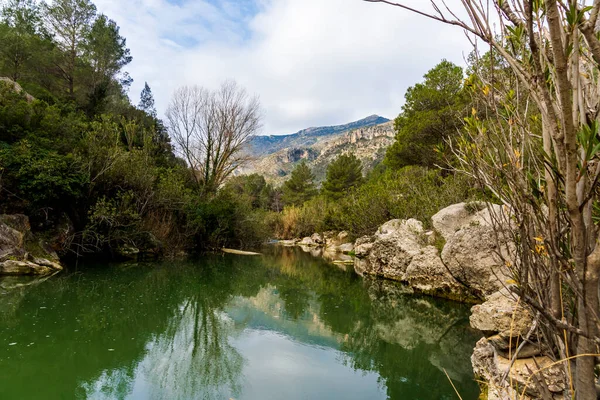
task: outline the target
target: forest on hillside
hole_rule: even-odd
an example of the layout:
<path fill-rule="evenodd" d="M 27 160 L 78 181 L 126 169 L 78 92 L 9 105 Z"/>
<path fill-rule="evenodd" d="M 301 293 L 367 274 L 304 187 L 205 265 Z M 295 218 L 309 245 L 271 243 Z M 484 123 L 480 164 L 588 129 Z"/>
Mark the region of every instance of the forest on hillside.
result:
<path fill-rule="evenodd" d="M 132 104 L 127 92 L 132 79 L 125 70 L 133 58 L 114 20 L 98 12 L 91 0 L 61 0 L 49 4 L 26 0 L 10 0 L 1 11 L 0 42 L 9 44 L 0 48 L 0 76 L 6 78 L 0 85 L 0 212 L 28 214 L 35 232 L 49 232 L 66 224 L 72 227 L 62 255 L 108 254 L 117 255 L 133 247 L 154 254 L 200 251 L 226 246 L 256 247 L 270 238 L 291 238 L 329 230 L 347 230 L 356 236 L 371 233 L 380 224 L 392 218 L 418 217 L 424 220 L 441 207 L 474 196 L 471 182 L 447 169 L 446 155 L 434 148 L 456 133 L 461 118 L 470 108 L 461 68 L 444 60 L 406 93 L 406 104 L 396 121 L 397 139 L 381 165 L 365 177 L 360 162 L 351 154 L 343 154 L 327 168 L 327 179 L 319 189 L 310 170 L 301 162 L 282 187 L 273 187 L 261 175 L 233 176 L 232 172 L 243 163 L 242 147 L 256 132 L 261 123 L 257 115 L 261 105 L 233 81 L 223 83 L 216 92 L 195 86 L 182 87 L 175 93 L 162 121 L 158 116 L 150 86 L 146 84 L 137 104 Z M 234 143 L 206 145 L 198 132 L 186 129 L 199 114 L 214 127 L 213 143 L 217 143 L 233 123 L 216 115 L 232 109 L 231 104 L 239 105 L 248 121 Z"/>
<path fill-rule="evenodd" d="M 514 253 L 504 258 L 513 278 L 506 282 L 536 316 L 547 352 L 576 371 L 571 382 L 573 397 L 590 400 L 596 396 L 594 381 L 599 339 L 600 211 L 598 184 L 600 180 L 599 87 L 600 41 L 597 28 L 600 2 L 553 1 L 492 1 L 489 8 L 480 1 L 464 1 L 454 12 L 442 1 L 432 1 L 434 11 L 416 10 L 401 3 L 371 0 L 462 28 L 474 42 L 486 44 L 470 53 L 465 70 L 443 59 L 405 92 L 405 102 L 394 122 L 395 140 L 381 163 L 366 175 L 354 154 L 343 154 L 327 166 L 326 179 L 319 187 L 307 163 L 299 163 L 281 188 L 272 186 L 261 175 L 235 176 L 234 171 L 246 161 L 242 149 L 261 127 L 261 104 L 234 81 L 224 81 L 217 90 L 188 85 L 176 90 L 162 121 L 155 107 L 150 84 L 133 104 L 127 91 L 133 79 L 125 71 L 133 56 L 113 19 L 98 12 L 91 0 L 55 0 L 49 3 L 26 0 L 8 0 L 0 13 L 0 214 L 27 214 L 36 233 L 49 236 L 66 226 L 61 256 L 126 255 L 131 249 L 156 256 L 205 251 L 222 247 L 253 248 L 272 238 L 293 238 L 331 230 L 346 230 L 353 238 L 372 234 L 385 220 L 415 218 L 429 224 L 430 216 L 449 204 L 480 199 L 503 205 L 494 229 L 500 239 L 514 244 Z"/>

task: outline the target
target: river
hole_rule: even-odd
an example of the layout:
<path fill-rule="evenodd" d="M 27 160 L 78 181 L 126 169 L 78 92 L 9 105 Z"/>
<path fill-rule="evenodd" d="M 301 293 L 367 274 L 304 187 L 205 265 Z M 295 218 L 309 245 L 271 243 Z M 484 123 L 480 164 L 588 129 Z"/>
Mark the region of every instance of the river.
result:
<path fill-rule="evenodd" d="M 477 398 L 479 391 L 473 377 L 469 357 L 479 336 L 468 327 L 469 306 L 405 293 L 402 287 L 392 282 L 359 278 L 349 266 L 348 271 L 299 250 L 273 246 L 262 256 L 211 255 L 193 260 L 114 264 L 98 263 L 59 274 L 48 279 L 0 278 L 0 399 L 288 399 L 458 399 L 450 379 L 464 400 Z"/>

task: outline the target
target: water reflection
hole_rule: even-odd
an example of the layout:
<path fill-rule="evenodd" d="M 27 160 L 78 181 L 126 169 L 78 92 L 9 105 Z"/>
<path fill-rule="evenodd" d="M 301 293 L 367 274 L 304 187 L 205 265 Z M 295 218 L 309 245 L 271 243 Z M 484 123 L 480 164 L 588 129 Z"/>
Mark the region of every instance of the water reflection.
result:
<path fill-rule="evenodd" d="M 194 262 L 90 268 L 83 273 L 64 274 L 36 285 L 4 288 L 0 293 L 0 398 L 16 399 L 39 398 L 42 389 L 44 398 L 145 398 L 194 399 L 337 398 L 448 399 L 456 397 L 443 371 L 447 371 L 465 398 L 476 398 L 477 387 L 472 380 L 469 357 L 477 337 L 468 328 L 468 308 L 452 303 L 402 294 L 402 289 L 394 283 L 362 279 L 294 249 L 274 247 L 263 258 L 210 257 Z"/>

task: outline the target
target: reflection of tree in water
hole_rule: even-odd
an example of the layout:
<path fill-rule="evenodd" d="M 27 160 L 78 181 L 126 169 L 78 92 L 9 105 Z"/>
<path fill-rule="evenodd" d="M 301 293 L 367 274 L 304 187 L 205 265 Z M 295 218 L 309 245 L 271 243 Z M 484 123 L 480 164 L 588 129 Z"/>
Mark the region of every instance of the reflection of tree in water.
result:
<path fill-rule="evenodd" d="M 181 308 L 181 312 L 171 322 L 166 332 L 158 337 L 149 347 L 147 359 L 142 363 L 146 366 L 144 372 L 159 388 L 152 388 L 159 398 L 186 399 L 219 399 L 237 396 L 241 389 L 240 381 L 244 360 L 237 350 L 228 342 L 234 325 L 224 313 L 212 307 L 208 298 L 197 295 L 188 299 Z"/>
<path fill-rule="evenodd" d="M 342 350 L 346 353 L 345 361 L 355 369 L 378 372 L 386 387 L 389 398 L 418 398 L 427 392 L 427 398 L 455 398 L 449 383 L 442 372 L 446 370 L 463 395 L 477 392 L 470 364 L 470 355 L 477 336 L 468 326 L 467 309 L 456 304 L 418 296 L 400 294 L 402 288 L 392 282 L 366 279 L 364 283 L 370 298 L 370 317 L 357 323 L 342 345 Z"/>
<path fill-rule="evenodd" d="M 443 371 L 446 370 L 461 392 L 467 397 L 478 393 L 470 365 L 470 354 L 478 337 L 468 326 L 468 306 L 422 296 L 408 295 L 401 285 L 389 281 L 358 278 L 352 273 L 346 274 L 323 261 L 313 258 L 294 249 L 278 248 L 276 258 L 264 260 L 268 267 L 280 272 L 271 276 L 270 282 L 282 292 L 295 293 L 285 287 L 303 287 L 304 292 L 316 297 L 320 305 L 319 320 L 334 332 L 342 335 L 345 339 L 340 345 L 343 361 L 356 370 L 377 372 L 381 378 L 380 383 L 385 387 L 390 398 L 442 398 L 455 395 Z M 293 295 L 281 296 L 288 311 L 288 302 L 296 300 Z"/>
<path fill-rule="evenodd" d="M 197 262 L 168 262 L 164 267 L 103 269 L 78 276 L 66 275 L 19 294 L 13 313 L 0 317 L 0 332 L 6 337 L 25 337 L 37 346 L 18 349 L 22 357 L 15 369 L 15 359 L 0 358 L 0 370 L 7 372 L 0 379 L 0 398 L 9 383 L 27 397 L 27 377 L 35 375 L 40 387 L 46 387 L 50 398 L 61 398 L 61 393 L 77 393 L 77 397 L 124 398 L 136 391 L 148 389 L 141 397 L 172 398 L 237 398 L 242 389 L 244 360 L 229 340 L 246 324 L 235 324 L 221 311 L 238 304 L 231 299 L 252 299 L 264 292 L 274 293 L 286 314 L 272 326 L 282 328 L 284 322 L 295 340 L 312 340 L 326 332 L 340 342 L 341 358 L 356 370 L 378 372 L 390 398 L 442 398 L 453 392 L 441 369 L 446 368 L 466 399 L 478 389 L 472 382 L 469 358 L 473 344 L 465 317 L 469 309 L 451 303 L 397 293 L 398 286 L 385 282 L 364 280 L 351 273 L 345 273 L 324 261 L 294 250 L 279 248 L 261 258 L 226 257 L 207 257 Z M 50 364 L 63 366 L 58 376 L 38 377 L 39 367 Z M 318 329 L 295 329 L 294 321 L 310 327 L 314 324 Z M 52 336 L 52 346 L 41 346 L 48 333 Z"/>

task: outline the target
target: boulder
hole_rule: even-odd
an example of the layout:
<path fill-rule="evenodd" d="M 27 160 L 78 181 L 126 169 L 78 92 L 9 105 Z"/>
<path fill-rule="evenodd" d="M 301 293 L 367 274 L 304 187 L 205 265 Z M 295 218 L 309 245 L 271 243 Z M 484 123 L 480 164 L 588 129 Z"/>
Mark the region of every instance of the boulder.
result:
<path fill-rule="evenodd" d="M 487 339 L 483 338 L 478 341 L 471 357 L 471 361 L 475 375 L 485 381 L 487 385 L 488 400 L 510 400 L 518 398 L 527 399 L 563 399 L 563 393 L 568 386 L 563 367 L 559 364 L 551 366 L 553 362 L 550 358 L 544 356 L 521 359 L 516 360 L 511 367 L 510 360 L 499 355 Z M 535 376 L 536 380 L 531 375 L 540 370 Z"/>
<path fill-rule="evenodd" d="M 6 85 L 17 93 L 23 93 L 24 96 L 27 102 L 31 103 L 36 99 L 28 93 L 24 91 L 20 85 L 16 82 L 9 78 L 5 77 L 0 77 L 0 82 L 1 82 Z"/>
<path fill-rule="evenodd" d="M 318 233 L 314 233 L 311 237 L 312 241 L 317 245 L 321 245 L 325 243 L 322 235 Z"/>
<path fill-rule="evenodd" d="M 348 243 L 350 239 L 349 237 L 349 233 L 345 231 L 338 232 L 337 239 L 340 245 L 341 244 Z"/>
<path fill-rule="evenodd" d="M 298 245 L 303 246 L 314 246 L 315 244 L 312 238 L 310 237 L 304 237 L 298 244 Z"/>
<path fill-rule="evenodd" d="M 62 269 L 56 253 L 45 241 L 38 239 L 32 234 L 28 217 L 24 215 L 17 214 L 15 215 L 0 215 L 0 275 L 39 275 L 48 274 Z"/>
<path fill-rule="evenodd" d="M 355 271 L 361 275 L 373 275 L 402 282 L 407 284 L 417 291 L 441 297 L 465 300 L 470 300 L 467 288 L 462 285 L 450 274 L 440 258 L 438 250 L 433 246 L 427 245 L 423 235 L 424 231 L 422 223 L 414 219 L 407 220 L 393 220 L 382 225 L 373 237 L 361 237 L 355 244 Z"/>
<path fill-rule="evenodd" d="M 530 330 L 532 323 L 532 317 L 529 311 L 521 305 L 512 293 L 507 290 L 502 290 L 491 295 L 486 302 L 473 306 L 471 310 L 470 323 L 472 327 L 479 330 L 487 336 L 498 334 L 509 337 L 525 336 Z"/>
<path fill-rule="evenodd" d="M 337 247 L 339 252 L 347 254 L 354 251 L 354 245 L 351 243 L 346 243 L 342 244 Z"/>
<path fill-rule="evenodd" d="M 476 212 L 485 208 L 485 203 L 475 202 L 477 203 L 460 203 L 449 206 L 441 210 L 431 218 L 434 229 L 447 241 L 459 230 L 463 227 L 469 225 L 472 221 L 477 219 Z"/>
<path fill-rule="evenodd" d="M 432 221 L 446 241 L 442 251 L 441 258 L 451 274 L 462 283 L 470 288 L 474 296 L 484 299 L 504 287 L 506 282 L 510 277 L 509 271 L 504 260 L 513 260 L 515 254 L 514 245 L 508 238 L 509 234 L 497 234 L 491 220 L 497 216 L 501 216 L 504 220 L 508 220 L 501 205 L 493 205 L 490 212 L 488 208 L 469 214 L 463 202 L 461 204 L 448 207 L 432 217 Z"/>
<path fill-rule="evenodd" d="M 499 354 L 505 357 L 509 357 L 513 355 L 520 344 L 524 341 L 531 329 L 533 322 L 532 314 L 519 303 L 516 295 L 507 290 L 503 290 L 493 294 L 482 304 L 473 306 L 471 310 L 470 323 L 472 327 L 481 331 Z M 541 354 L 542 349 L 539 343 L 535 342 L 536 336 L 532 334 L 525 345 L 519 351 L 518 358 L 527 358 Z"/>

